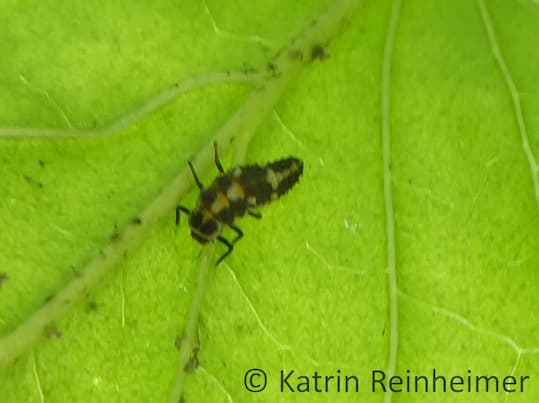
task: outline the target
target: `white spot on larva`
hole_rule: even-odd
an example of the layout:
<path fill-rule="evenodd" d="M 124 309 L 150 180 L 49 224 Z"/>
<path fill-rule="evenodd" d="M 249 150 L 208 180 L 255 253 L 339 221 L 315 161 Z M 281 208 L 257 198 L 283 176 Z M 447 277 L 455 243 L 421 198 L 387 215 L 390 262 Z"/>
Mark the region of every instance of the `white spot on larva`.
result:
<path fill-rule="evenodd" d="M 240 167 L 238 167 L 233 170 L 232 174 L 234 178 L 237 178 L 241 176 L 242 171 Z"/>
<path fill-rule="evenodd" d="M 249 205 L 256 206 L 257 202 L 256 197 L 254 196 L 249 196 L 247 199 L 247 201 Z"/>
<path fill-rule="evenodd" d="M 227 192 L 227 196 L 229 200 L 234 201 L 241 199 L 244 195 L 243 190 L 239 184 L 235 183 L 234 183 L 228 188 Z"/>
<path fill-rule="evenodd" d="M 267 178 L 266 176 L 267 181 L 271 184 L 273 190 L 277 189 L 279 181 L 279 179 L 275 172 L 272 169 L 268 168 L 267 171 Z"/>
<path fill-rule="evenodd" d="M 278 194 L 276 192 L 272 192 L 271 196 L 271 200 L 273 201 L 277 199 L 278 199 Z"/>

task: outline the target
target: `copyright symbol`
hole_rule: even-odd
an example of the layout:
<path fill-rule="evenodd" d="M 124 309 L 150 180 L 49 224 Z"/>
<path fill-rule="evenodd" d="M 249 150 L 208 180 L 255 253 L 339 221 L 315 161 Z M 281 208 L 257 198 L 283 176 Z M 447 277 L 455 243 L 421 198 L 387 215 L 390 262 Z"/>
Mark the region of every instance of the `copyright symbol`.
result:
<path fill-rule="evenodd" d="M 255 368 L 247 370 L 244 377 L 244 384 L 246 389 L 251 392 L 259 392 L 263 391 L 266 387 L 267 383 L 267 376 L 265 372 L 261 369 Z"/>

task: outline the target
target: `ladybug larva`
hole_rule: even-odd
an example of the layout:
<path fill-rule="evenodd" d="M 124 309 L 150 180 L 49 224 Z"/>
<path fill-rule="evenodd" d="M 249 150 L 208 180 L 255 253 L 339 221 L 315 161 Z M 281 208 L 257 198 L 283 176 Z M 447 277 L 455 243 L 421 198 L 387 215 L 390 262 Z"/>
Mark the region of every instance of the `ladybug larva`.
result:
<path fill-rule="evenodd" d="M 277 199 L 289 191 L 298 181 L 303 171 L 303 163 L 300 159 L 293 157 L 284 158 L 264 165 L 247 165 L 235 167 L 225 172 L 221 164 L 216 143 L 214 143 L 214 160 L 219 173 L 210 186 L 205 188 L 199 179 L 190 160 L 189 166 L 197 185 L 200 190 L 200 195 L 196 206 L 192 211 L 183 206 L 176 207 L 176 226 L 180 220 L 180 211 L 187 214 L 192 237 L 202 244 L 216 240 L 227 246 L 228 250 L 217 260 L 216 265 L 233 251 L 233 245 L 243 237 L 243 231 L 234 224 L 235 219 L 248 214 L 260 220 L 261 216 L 255 209 Z M 231 242 L 221 235 L 225 225 L 236 232 L 236 236 Z"/>

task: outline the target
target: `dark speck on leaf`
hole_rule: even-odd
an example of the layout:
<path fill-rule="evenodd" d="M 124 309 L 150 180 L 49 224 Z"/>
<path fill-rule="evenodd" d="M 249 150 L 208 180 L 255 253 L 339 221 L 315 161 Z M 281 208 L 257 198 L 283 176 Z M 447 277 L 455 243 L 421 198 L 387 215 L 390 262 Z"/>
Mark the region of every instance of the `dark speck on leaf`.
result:
<path fill-rule="evenodd" d="M 114 226 L 114 230 L 112 235 L 111 236 L 111 240 L 114 241 L 120 238 L 120 233 L 118 227 L 118 226 L 115 222 Z"/>
<path fill-rule="evenodd" d="M 328 57 L 328 54 L 322 45 L 318 44 L 317 44 L 312 47 L 311 52 L 311 59 L 313 60 L 317 59 L 322 60 Z"/>
<path fill-rule="evenodd" d="M 36 185 L 40 188 L 43 188 L 43 183 L 37 181 L 31 177 L 25 174 L 23 176 L 26 181 L 30 184 L 32 185 Z"/>
<path fill-rule="evenodd" d="M 61 337 L 61 333 L 57 327 L 53 324 L 52 323 L 47 325 L 44 328 L 44 335 L 50 339 L 55 338 L 59 338 Z"/>
<path fill-rule="evenodd" d="M 188 373 L 193 372 L 198 366 L 198 360 L 196 356 L 192 356 L 186 364 L 184 368 L 184 371 Z"/>
<path fill-rule="evenodd" d="M 299 61 L 303 60 L 303 54 L 302 50 L 298 49 L 291 49 L 288 53 L 289 58 L 295 60 L 299 60 Z"/>
<path fill-rule="evenodd" d="M 181 348 L 182 340 L 183 340 L 181 336 L 177 336 L 175 339 L 174 344 L 177 350 L 180 350 Z"/>
<path fill-rule="evenodd" d="M 76 277 L 81 277 L 81 274 L 78 270 L 74 265 L 72 265 L 70 266 L 73 272 Z"/>
<path fill-rule="evenodd" d="M 6 282 L 9 280 L 8 274 L 4 272 L 0 272 L 0 287 Z"/>

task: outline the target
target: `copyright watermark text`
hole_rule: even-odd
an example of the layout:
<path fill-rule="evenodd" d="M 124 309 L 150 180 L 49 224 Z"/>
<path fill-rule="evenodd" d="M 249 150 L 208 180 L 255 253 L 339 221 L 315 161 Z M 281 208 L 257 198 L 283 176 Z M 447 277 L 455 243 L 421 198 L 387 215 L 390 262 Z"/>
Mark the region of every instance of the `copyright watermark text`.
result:
<path fill-rule="evenodd" d="M 469 369 L 461 374 L 448 374 L 434 369 L 424 373 L 415 373 L 408 369 L 401 373 L 390 376 L 383 370 L 374 369 L 361 375 L 345 372 L 337 369 L 332 373 L 322 373 L 318 371 L 306 372 L 301 373 L 296 370 L 281 370 L 274 374 L 268 374 L 265 370 L 258 368 L 251 368 L 245 372 L 243 381 L 245 389 L 250 392 L 262 392 L 266 390 L 277 391 L 281 393 L 374 393 L 378 392 L 413 393 L 525 393 L 531 381 L 529 375 L 519 375 L 475 374 Z"/>

